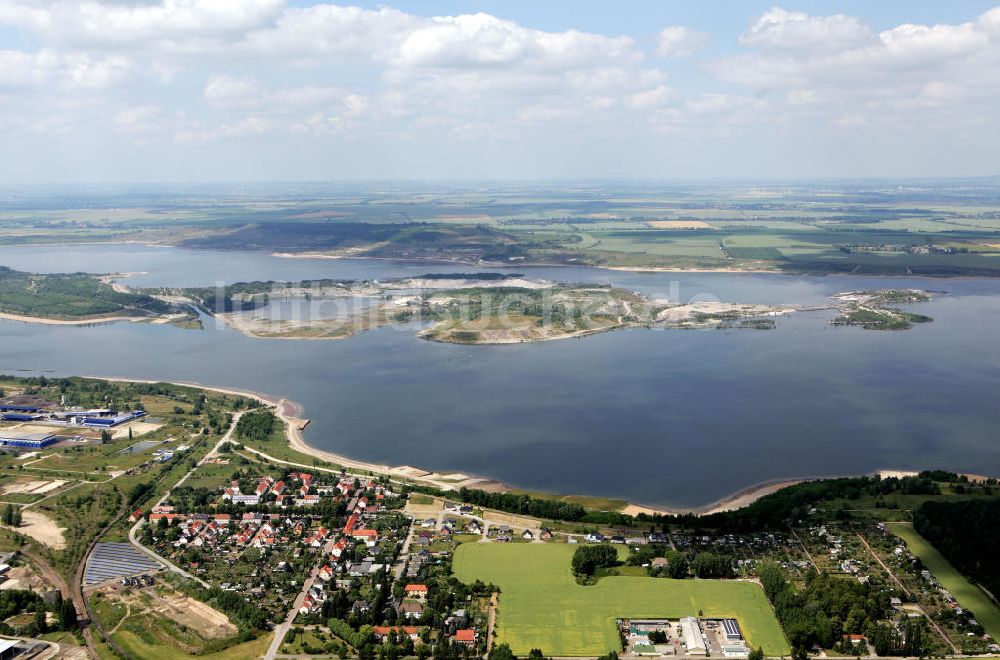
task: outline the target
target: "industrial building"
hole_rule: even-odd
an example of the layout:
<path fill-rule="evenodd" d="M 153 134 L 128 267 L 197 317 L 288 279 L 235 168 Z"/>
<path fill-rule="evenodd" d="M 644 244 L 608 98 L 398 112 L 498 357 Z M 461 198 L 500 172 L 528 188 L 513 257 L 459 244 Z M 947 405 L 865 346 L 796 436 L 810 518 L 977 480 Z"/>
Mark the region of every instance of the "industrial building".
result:
<path fill-rule="evenodd" d="M 688 655 L 707 655 L 707 648 L 698 620 L 691 617 L 687 617 L 680 620 L 680 624 L 683 637 Z"/>
<path fill-rule="evenodd" d="M 733 641 L 738 641 L 743 639 L 737 620 L 732 618 L 727 618 L 722 620 L 722 623 L 726 639 Z"/>
<path fill-rule="evenodd" d="M 84 427 L 102 429 L 110 429 L 126 423 L 146 417 L 147 413 L 141 410 L 121 412 L 109 409 L 73 410 L 50 411 L 36 406 L 28 406 L 9 404 L 0 404 L 0 421 L 49 425 Z M 36 447 L 34 444 L 25 445 L 14 442 L 8 442 L 12 446 L 27 446 Z M 41 443 L 41 447 L 47 446 Z"/>
<path fill-rule="evenodd" d="M 95 409 L 97 410 L 75 411 L 71 410 L 52 413 L 50 420 L 81 426 L 104 428 L 109 428 L 147 416 L 145 411 L 120 412 L 107 409 Z"/>
<path fill-rule="evenodd" d="M 0 429 L 0 446 L 33 449 L 40 449 L 55 443 L 58 439 L 56 435 L 51 433 L 21 433 L 11 430 Z"/>

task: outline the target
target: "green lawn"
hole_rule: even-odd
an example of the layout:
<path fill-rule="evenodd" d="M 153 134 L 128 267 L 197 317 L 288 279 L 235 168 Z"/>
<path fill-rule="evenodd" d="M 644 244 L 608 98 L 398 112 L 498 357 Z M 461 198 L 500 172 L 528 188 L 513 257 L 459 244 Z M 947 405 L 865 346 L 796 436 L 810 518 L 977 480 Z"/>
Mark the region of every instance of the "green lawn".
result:
<path fill-rule="evenodd" d="M 222 651 L 201 655 L 191 655 L 168 645 L 160 644 L 151 644 L 132 631 L 121 629 L 115 633 L 114 638 L 127 652 L 140 659 L 171 660 L 180 660 L 192 658 L 199 658 L 203 660 L 253 660 L 259 658 L 265 654 L 270 644 L 272 637 L 271 633 L 266 634 L 257 639 L 230 647 Z"/>
<path fill-rule="evenodd" d="M 673 618 L 697 615 L 700 609 L 707 616 L 737 617 L 749 642 L 754 646 L 762 646 L 769 656 L 789 655 L 790 648 L 763 592 L 756 584 L 746 582 L 707 580 L 674 580 L 658 578 L 616 576 L 603 578 L 594 586 L 577 585 L 569 568 L 575 546 L 564 544 L 463 544 L 457 549 L 453 566 L 456 576 L 467 583 L 478 579 L 498 585 L 502 591 L 499 603 L 497 630 L 498 639 L 509 644 L 515 653 L 523 655 L 533 648 L 540 648 L 548 656 L 598 656 L 620 648 L 614 621 L 618 618 L 652 617 Z"/>
<path fill-rule="evenodd" d="M 930 543 L 916 532 L 911 523 L 887 523 L 890 530 L 905 542 L 908 548 L 955 598 L 963 608 L 971 611 L 977 620 L 994 639 L 1000 639 L 1000 610 L 979 588 L 972 584 L 951 565 Z"/>

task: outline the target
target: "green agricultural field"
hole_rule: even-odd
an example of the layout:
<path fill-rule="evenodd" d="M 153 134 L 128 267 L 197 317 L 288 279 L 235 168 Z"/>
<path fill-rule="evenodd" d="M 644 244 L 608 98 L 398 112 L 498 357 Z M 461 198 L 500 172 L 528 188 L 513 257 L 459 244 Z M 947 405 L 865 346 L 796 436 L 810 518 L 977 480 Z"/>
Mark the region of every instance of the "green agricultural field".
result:
<path fill-rule="evenodd" d="M 477 543 L 461 545 L 456 552 L 453 569 L 459 579 L 469 583 L 477 579 L 500 586 L 501 591 L 498 612 L 497 633 L 499 641 L 508 643 L 516 654 L 525 655 L 533 648 L 540 648 L 548 656 L 598 656 L 621 648 L 614 621 L 618 618 L 652 617 L 673 618 L 697 615 L 700 609 L 707 616 L 737 617 L 750 644 L 762 647 L 769 656 L 788 655 L 791 650 L 763 592 L 758 585 L 749 582 L 710 580 L 681 580 L 625 576 L 605 577 L 594 586 L 580 586 L 575 581 L 569 565 L 576 546 L 563 544 L 524 544 L 514 545 Z"/>
<path fill-rule="evenodd" d="M 962 607 L 972 612 L 977 620 L 994 639 L 1000 639 L 1000 610 L 979 588 L 972 584 L 947 561 L 931 544 L 914 530 L 912 523 L 887 523 L 890 530 L 905 542 L 908 548 L 955 598 Z"/>

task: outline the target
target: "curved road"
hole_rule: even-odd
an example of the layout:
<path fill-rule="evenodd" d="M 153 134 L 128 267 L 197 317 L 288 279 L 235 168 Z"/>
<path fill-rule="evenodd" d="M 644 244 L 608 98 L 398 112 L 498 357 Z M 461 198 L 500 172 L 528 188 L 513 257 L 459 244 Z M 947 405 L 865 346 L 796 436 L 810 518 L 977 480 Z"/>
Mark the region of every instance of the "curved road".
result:
<path fill-rule="evenodd" d="M 137 533 L 145 523 L 145 518 L 140 518 L 129 531 L 129 540 L 134 547 L 153 559 L 162 563 L 170 570 L 196 582 L 206 588 L 211 588 L 210 584 L 184 570 L 140 543 L 137 539 Z M 172 490 L 180 486 L 200 467 L 208 460 L 218 455 L 220 447 L 230 440 L 238 422 L 243 413 L 238 411 L 233 417 L 232 423 L 227 431 L 213 448 L 190 470 L 181 477 L 176 484 L 167 490 L 154 506 L 159 506 L 168 498 Z"/>

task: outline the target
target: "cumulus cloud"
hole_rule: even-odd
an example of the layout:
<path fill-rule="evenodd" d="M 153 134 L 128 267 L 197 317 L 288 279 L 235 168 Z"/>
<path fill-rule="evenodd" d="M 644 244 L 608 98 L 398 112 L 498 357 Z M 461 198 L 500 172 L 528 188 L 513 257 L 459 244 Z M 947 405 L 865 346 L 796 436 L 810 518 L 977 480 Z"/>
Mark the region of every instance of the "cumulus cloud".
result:
<path fill-rule="evenodd" d="M 57 0 L 49 2 L 26 0 L 6 0 L 0 6 L 0 22 L 20 27 L 35 33 L 52 43 L 62 46 L 108 48 L 126 46 L 146 48 L 156 47 L 180 50 L 200 50 L 210 46 L 228 43 L 241 38 L 249 31 L 261 28 L 273 22 L 284 9 L 284 0 L 166 0 L 144 3 L 122 2 L 101 2 L 97 0 Z"/>
<path fill-rule="evenodd" d="M 659 32 L 656 52 L 660 57 L 671 58 L 680 58 L 689 57 L 706 47 L 709 41 L 709 35 L 683 26 L 670 26 Z"/>
<path fill-rule="evenodd" d="M 447 68 L 482 65 L 513 65 L 547 70 L 572 68 L 619 60 L 637 61 L 642 58 L 630 37 L 613 37 L 570 30 L 562 32 L 548 32 L 526 28 L 512 21 L 500 19 L 488 14 L 478 14 L 434 18 L 410 31 L 395 50 L 391 62 L 401 66 Z"/>
<path fill-rule="evenodd" d="M 708 67 L 719 79 L 747 86 L 760 95 L 780 95 L 786 102 L 785 111 L 790 118 L 799 109 L 811 108 L 805 116 L 816 122 L 821 107 L 829 125 L 846 128 L 880 124 L 913 127 L 923 123 L 929 127 L 946 125 L 940 120 L 947 115 L 948 121 L 975 121 L 977 113 L 986 112 L 989 104 L 1000 104 L 1000 41 L 993 32 L 1000 10 L 992 10 L 974 20 L 959 24 L 918 25 L 906 23 L 875 33 L 859 19 L 843 15 L 815 16 L 773 8 L 756 20 L 739 40 L 748 52 L 710 62 Z M 950 114 L 937 116 L 928 113 L 935 108 Z"/>
<path fill-rule="evenodd" d="M 83 53 L 65 54 L 45 47 L 37 52 L 28 52 L 12 50 L 0 50 L 0 88 L 29 89 L 99 89 L 113 85 L 125 79 L 130 71 L 130 64 L 125 58 L 116 56 L 106 57 L 96 57 Z"/>
<path fill-rule="evenodd" d="M 922 25 L 903 22 L 878 32 L 858 17 L 841 14 L 816 15 L 773 7 L 748 23 L 742 36 L 724 41 L 712 33 L 715 50 L 732 55 L 709 60 L 694 57 L 709 44 L 709 35 L 679 24 L 663 28 L 647 53 L 629 36 L 568 29 L 546 30 L 485 13 L 429 17 L 384 6 L 373 9 L 324 3 L 291 6 L 287 0 L 0 0 L 0 24 L 21 35 L 0 48 L 0 123 L 7 134 L 23 127 L 69 131 L 79 124 L 136 142 L 199 144 L 224 140 L 261 142 L 275 133 L 275 144 L 304 134 L 393 146 L 407 141 L 450 142 L 495 139 L 512 143 L 560 134 L 567 144 L 604 138 L 642 143 L 657 131 L 704 135 L 789 125 L 840 133 L 885 128 L 914 131 L 991 124 L 1000 99 L 1000 7 L 956 24 Z M 667 75 L 685 71 L 709 75 Z"/>
<path fill-rule="evenodd" d="M 839 14 L 827 16 L 811 16 L 803 12 L 790 12 L 776 6 L 762 15 L 739 40 L 742 45 L 778 50 L 807 51 L 834 51 L 862 46 L 873 41 L 873 36 L 868 26 L 855 17 Z"/>

